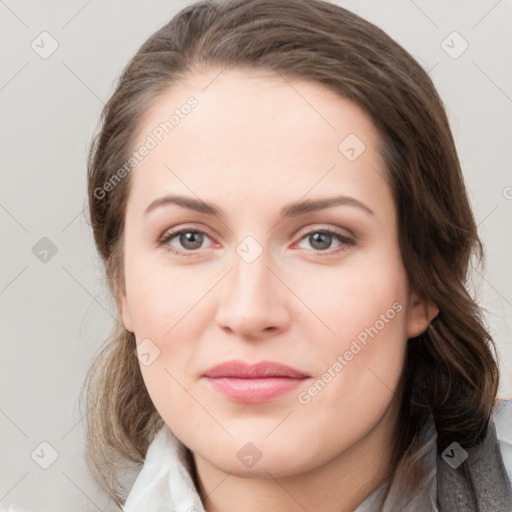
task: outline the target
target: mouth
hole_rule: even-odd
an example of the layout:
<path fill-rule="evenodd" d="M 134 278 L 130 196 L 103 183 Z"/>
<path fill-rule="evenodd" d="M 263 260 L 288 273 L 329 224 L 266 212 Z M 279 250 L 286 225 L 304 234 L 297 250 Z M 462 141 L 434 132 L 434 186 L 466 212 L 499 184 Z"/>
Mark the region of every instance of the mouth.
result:
<path fill-rule="evenodd" d="M 278 363 L 266 361 L 250 365 L 242 361 L 228 361 L 210 369 L 202 376 L 215 391 L 231 400 L 246 403 L 258 403 L 270 401 L 285 393 L 289 392 L 298 387 L 306 379 L 311 377 L 300 370 Z"/>

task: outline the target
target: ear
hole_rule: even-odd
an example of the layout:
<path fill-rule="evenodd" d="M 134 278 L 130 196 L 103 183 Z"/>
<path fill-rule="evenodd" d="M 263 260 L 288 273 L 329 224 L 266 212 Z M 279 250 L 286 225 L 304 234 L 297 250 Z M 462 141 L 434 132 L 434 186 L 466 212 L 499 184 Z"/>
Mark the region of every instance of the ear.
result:
<path fill-rule="evenodd" d="M 125 327 L 128 331 L 134 333 L 132 318 L 126 295 L 123 293 L 121 296 L 121 310 L 123 321 Z"/>
<path fill-rule="evenodd" d="M 439 308 L 433 303 L 429 301 L 422 301 L 415 292 L 411 292 L 409 297 L 408 318 L 407 338 L 410 339 L 418 336 L 424 332 L 429 326 L 431 321 L 436 317 L 439 312 Z"/>

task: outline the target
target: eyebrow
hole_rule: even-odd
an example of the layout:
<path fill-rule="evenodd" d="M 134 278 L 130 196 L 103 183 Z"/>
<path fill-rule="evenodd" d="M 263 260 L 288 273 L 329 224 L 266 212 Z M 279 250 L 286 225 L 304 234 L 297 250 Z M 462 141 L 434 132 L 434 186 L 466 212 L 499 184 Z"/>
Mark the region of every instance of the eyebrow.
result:
<path fill-rule="evenodd" d="M 285 205 L 280 212 L 281 217 L 290 218 L 331 207 L 338 206 L 350 206 L 358 208 L 370 215 L 374 215 L 374 211 L 360 201 L 350 196 L 339 195 L 335 197 L 306 200 L 302 200 Z M 156 209 L 173 204 L 202 213 L 220 218 L 222 217 L 222 212 L 218 207 L 210 203 L 197 199 L 185 196 L 175 195 L 167 195 L 153 201 L 148 207 L 145 212 L 145 216 Z"/>

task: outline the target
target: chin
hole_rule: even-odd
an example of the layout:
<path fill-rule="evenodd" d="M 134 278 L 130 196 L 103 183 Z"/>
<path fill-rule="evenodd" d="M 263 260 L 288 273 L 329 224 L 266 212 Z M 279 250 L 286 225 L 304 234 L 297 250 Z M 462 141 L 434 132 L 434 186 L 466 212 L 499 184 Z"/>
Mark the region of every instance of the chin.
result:
<path fill-rule="evenodd" d="M 293 458 L 289 455 L 284 457 L 274 454 L 270 457 L 263 454 L 261 458 L 251 467 L 246 467 L 243 463 L 239 461 L 235 452 L 229 461 L 225 457 L 217 459 L 216 457 L 207 459 L 209 463 L 226 474 L 230 474 L 242 478 L 267 478 L 271 475 L 272 477 L 279 478 L 294 475 L 302 472 L 307 471 L 308 467 L 302 467 L 292 462 Z"/>
<path fill-rule="evenodd" d="M 309 471 L 325 462 L 322 458 L 322 454 L 314 450 L 304 451 L 305 442 L 300 440 L 285 439 L 276 435 L 275 439 L 267 438 L 261 434 L 257 436 L 244 436 L 242 441 L 242 437 L 236 436 L 228 441 L 215 443 L 215 448 L 209 447 L 202 450 L 199 446 L 196 452 L 192 446 L 192 451 L 213 466 L 225 473 L 241 477 L 261 478 L 276 477 L 285 477 Z"/>

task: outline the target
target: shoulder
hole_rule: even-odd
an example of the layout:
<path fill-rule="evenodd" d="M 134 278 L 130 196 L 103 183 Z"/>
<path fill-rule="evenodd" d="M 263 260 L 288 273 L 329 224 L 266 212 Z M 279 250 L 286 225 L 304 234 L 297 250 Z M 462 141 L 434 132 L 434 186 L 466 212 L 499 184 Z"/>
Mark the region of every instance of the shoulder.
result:
<path fill-rule="evenodd" d="M 496 402 L 494 413 L 494 420 L 496 428 L 496 431 L 504 464 L 510 484 L 512 485 L 512 399 L 501 399 Z"/>

